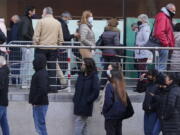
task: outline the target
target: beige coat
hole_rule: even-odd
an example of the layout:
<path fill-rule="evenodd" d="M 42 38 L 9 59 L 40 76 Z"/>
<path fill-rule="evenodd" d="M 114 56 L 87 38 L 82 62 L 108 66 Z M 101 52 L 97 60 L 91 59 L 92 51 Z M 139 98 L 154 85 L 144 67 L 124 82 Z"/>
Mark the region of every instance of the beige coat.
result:
<path fill-rule="evenodd" d="M 35 43 L 35 44 L 40 45 L 60 45 L 64 42 L 62 28 L 60 23 L 51 15 L 47 15 L 47 16 L 43 18 L 40 20 L 39 21 L 36 26 L 34 35 L 33 39 Z"/>
<path fill-rule="evenodd" d="M 90 25 L 86 24 L 81 24 L 80 27 L 80 36 L 81 46 L 95 46 L 95 36 L 93 31 L 92 30 Z M 92 58 L 92 54 L 90 49 L 80 49 L 80 53 L 83 59 L 84 58 Z"/>

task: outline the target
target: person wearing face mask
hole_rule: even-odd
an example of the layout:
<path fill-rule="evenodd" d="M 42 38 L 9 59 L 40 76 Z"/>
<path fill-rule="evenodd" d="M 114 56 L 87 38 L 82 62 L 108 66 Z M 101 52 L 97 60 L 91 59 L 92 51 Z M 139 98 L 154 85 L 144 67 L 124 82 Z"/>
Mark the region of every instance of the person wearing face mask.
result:
<path fill-rule="evenodd" d="M 76 117 L 75 120 L 75 135 L 86 135 L 88 134 L 87 131 L 88 118 L 92 116 L 93 108 L 94 101 L 98 98 L 99 94 L 99 80 L 97 70 L 95 63 L 95 61 L 91 58 L 85 58 L 84 57 L 83 62 L 81 69 L 81 72 L 78 77 L 77 80 L 75 88 L 75 94 L 73 98 L 74 108 L 74 113 Z"/>
<path fill-rule="evenodd" d="M 71 14 L 67 11 L 66 11 L 62 13 L 60 18 L 58 19 L 61 24 L 62 28 L 64 41 L 70 41 L 75 38 L 79 38 L 79 34 L 78 33 L 70 34 L 70 32 L 68 26 L 69 20 L 73 19 L 72 18 Z M 58 57 L 58 61 L 61 61 L 62 62 L 68 58 L 67 50 L 63 49 L 59 49 L 58 52 L 59 50 Z M 65 70 L 68 68 L 68 64 L 66 63 L 60 63 L 59 65 L 60 67 L 63 71 L 65 74 Z M 68 45 L 72 45 L 70 44 L 65 44 Z"/>
<path fill-rule="evenodd" d="M 148 16 L 146 14 L 142 14 L 138 16 L 138 23 L 137 21 L 138 29 L 139 29 L 136 36 L 136 46 L 139 47 L 144 47 L 144 45 L 148 42 L 151 31 L 150 27 L 149 22 Z M 152 57 L 151 56 L 151 52 L 148 50 L 135 50 L 135 58 L 137 62 L 137 69 L 140 70 L 146 70 L 147 66 L 147 63 L 146 65 L 148 58 Z"/>
<path fill-rule="evenodd" d="M 156 111 L 157 107 L 157 103 L 155 99 L 150 95 L 153 94 L 157 94 L 158 92 L 158 86 L 156 82 L 158 73 L 158 71 L 154 69 L 153 70 L 149 70 L 148 72 L 141 75 L 140 83 L 145 83 L 145 85 L 143 84 L 145 88 L 144 91 L 145 89 L 145 97 L 143 102 L 144 118 L 144 134 L 147 135 L 158 135 L 154 129 L 155 129 L 156 122 L 158 119 L 158 117 Z M 145 75 L 147 78 L 146 83 L 144 80 L 143 82 Z M 152 94 L 149 94 L 150 93 Z"/>
<path fill-rule="evenodd" d="M 81 18 L 80 27 L 80 38 L 81 46 L 91 46 L 91 47 L 95 46 L 95 35 L 92 29 L 93 25 L 92 26 L 93 20 L 93 14 L 89 11 L 84 11 Z M 82 57 L 83 58 L 92 58 L 92 54 L 94 53 L 94 50 L 88 49 L 81 49 L 79 50 Z"/>
<path fill-rule="evenodd" d="M 172 19 L 175 15 L 176 11 L 176 8 L 174 4 L 170 3 L 171 4 L 167 4 L 165 8 L 164 6 L 159 13 L 155 16 L 154 29 L 152 35 L 155 38 L 159 41 L 160 47 L 174 47 L 175 45 L 175 40 L 173 30 Z M 159 56 L 158 65 L 156 65 L 156 69 L 159 70 L 164 71 L 162 70 L 167 70 L 167 63 L 169 54 L 169 50 L 159 50 Z"/>
<path fill-rule="evenodd" d="M 60 18 L 58 19 L 61 24 L 63 32 L 64 41 L 71 41 L 71 39 L 76 38 L 78 35 L 78 33 L 72 34 L 70 34 L 68 26 L 69 22 L 69 20 L 73 19 L 72 18 L 71 14 L 67 11 L 66 11 L 62 13 Z"/>
<path fill-rule="evenodd" d="M 121 70 L 121 67 L 119 63 L 112 63 L 114 64 L 110 64 L 107 69 L 106 73 L 108 81 L 107 82 L 104 88 L 104 85 L 103 87 L 101 86 L 103 90 L 101 96 L 100 100 L 99 101 L 100 113 L 102 114 L 103 109 L 102 111 L 103 108 L 105 95 L 105 91 L 107 86 L 110 82 L 110 80 L 112 76 L 111 71 L 114 70 Z"/>
<path fill-rule="evenodd" d="M 158 111 L 162 131 L 163 135 L 179 135 L 180 133 L 180 119 L 179 121 L 180 115 L 180 94 L 179 77 L 179 73 L 173 72 L 175 73 L 169 73 L 163 78 L 165 78 L 164 80 L 166 87 L 165 86 L 163 91 L 162 89 L 161 95 L 156 95 L 150 94 L 155 97 L 155 99 L 159 102 Z"/>

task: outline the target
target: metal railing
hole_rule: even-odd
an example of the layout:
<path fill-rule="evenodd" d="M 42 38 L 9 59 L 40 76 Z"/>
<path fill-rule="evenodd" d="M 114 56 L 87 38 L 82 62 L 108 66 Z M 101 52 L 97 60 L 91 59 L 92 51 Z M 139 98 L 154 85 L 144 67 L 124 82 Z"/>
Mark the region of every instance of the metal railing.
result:
<path fill-rule="evenodd" d="M 166 47 L 134 47 L 118 46 L 120 47 L 112 46 L 80 46 L 81 43 L 72 41 L 73 42 L 66 42 L 59 46 L 45 45 L 33 45 L 33 42 L 15 41 L 13 41 L 6 45 L 1 45 L 1 47 L 5 47 L 9 49 L 11 53 L 7 54 L 7 58 L 10 68 L 11 72 L 10 77 L 10 85 L 17 87 L 22 87 L 23 85 L 23 81 L 26 80 L 26 86 L 28 86 L 23 88 L 29 88 L 32 75 L 34 73 L 32 65 L 32 63 L 34 56 L 34 49 L 40 48 L 41 49 L 47 49 L 52 48 L 56 49 L 63 50 L 58 53 L 61 58 L 62 58 L 61 61 L 47 61 L 50 63 L 56 63 L 59 67 L 55 69 L 46 69 L 49 71 L 54 70 L 57 72 L 61 72 L 61 76 L 56 75 L 54 78 L 61 80 L 57 84 L 56 86 L 67 87 L 69 92 L 71 92 L 73 86 L 74 88 L 74 83 L 77 77 L 77 74 L 81 68 L 77 67 L 81 64 L 82 60 L 78 51 L 78 49 L 86 49 L 97 50 L 93 58 L 95 59 L 97 66 L 99 74 L 100 79 L 107 79 L 101 77 L 101 73 L 105 71 L 103 68 L 103 65 L 113 63 L 113 62 L 108 63 L 106 62 L 101 61 L 102 55 L 101 49 L 111 49 L 128 51 L 141 50 L 151 50 L 153 54 L 153 61 L 149 64 L 151 65 L 166 64 L 171 64 L 171 62 L 167 63 L 158 63 L 159 56 L 158 53 L 159 50 L 176 50 L 180 51 L 180 48 L 174 47 L 176 48 Z M 117 55 L 114 57 L 119 57 L 119 64 L 120 62 L 122 67 L 124 74 L 125 72 L 125 79 L 129 81 L 130 80 L 137 80 L 139 76 L 135 75 L 132 75 L 133 77 L 127 75 L 127 73 L 131 73 L 132 74 L 141 72 L 145 72 L 148 70 L 139 70 L 131 68 L 127 68 L 129 67 L 139 63 L 133 62 L 134 57 L 132 56 L 121 55 Z M 180 71 L 165 70 L 164 72 L 180 72 Z M 23 57 L 23 50 L 27 51 L 25 55 Z M 27 56 L 28 54 L 28 60 L 23 58 Z M 65 68 L 60 68 L 63 64 Z M 176 64 L 180 66 L 180 63 L 174 63 Z M 146 63 L 140 63 L 138 64 L 148 64 Z M 64 81 L 64 84 L 62 85 L 62 81 Z M 63 44 L 67 44 L 65 45 L 63 47 Z M 127 86 L 130 87 L 132 86 Z"/>

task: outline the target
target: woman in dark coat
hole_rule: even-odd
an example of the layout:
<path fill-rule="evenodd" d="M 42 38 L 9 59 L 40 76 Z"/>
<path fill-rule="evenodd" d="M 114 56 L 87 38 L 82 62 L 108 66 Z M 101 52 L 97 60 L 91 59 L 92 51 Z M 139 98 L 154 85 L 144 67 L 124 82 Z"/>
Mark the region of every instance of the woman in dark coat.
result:
<path fill-rule="evenodd" d="M 162 123 L 162 127 L 163 135 L 180 135 L 180 87 L 178 86 L 179 82 L 179 80 L 178 78 L 180 77 L 178 73 L 171 73 L 169 74 L 168 74 L 165 80 L 167 87 L 168 93 L 166 98 L 166 102 L 163 104 L 165 104 L 162 112 L 162 117 L 161 115 Z"/>
<path fill-rule="evenodd" d="M 102 41 L 101 45 L 99 46 L 118 46 L 116 47 L 120 46 L 120 30 L 117 28 L 118 24 L 119 24 L 117 19 L 113 18 L 108 21 L 108 26 L 106 26 L 103 33 L 101 37 Z M 109 64 L 107 63 L 114 62 L 120 62 L 120 58 L 116 56 L 119 55 L 120 51 L 119 50 L 111 49 L 103 49 L 102 52 L 103 61 L 106 63 L 103 64 L 104 68 L 102 69 L 106 70 L 107 69 Z M 102 74 L 101 78 L 103 78 L 101 81 L 101 86 L 104 86 L 106 84 L 107 80 L 108 79 L 103 79 L 106 78 L 107 78 L 106 72 L 102 72 Z"/>
<path fill-rule="evenodd" d="M 159 107 L 157 109 L 158 115 L 160 119 L 161 126 L 163 134 L 164 135 L 180 135 L 180 94 L 179 79 L 180 77 L 178 73 L 169 73 L 165 78 L 165 83 L 167 86 L 161 93 L 163 93 L 164 94 L 156 95 L 154 96 L 159 103 Z"/>
<path fill-rule="evenodd" d="M 75 94 L 73 99 L 74 105 L 74 114 L 77 116 L 75 122 L 75 135 L 83 135 L 87 134 L 87 123 L 88 117 L 92 116 L 93 109 L 93 105 L 94 101 L 98 98 L 99 94 L 99 80 L 95 63 L 93 59 L 91 58 L 85 58 L 82 65 L 81 70 L 81 72 L 78 77 L 75 89 Z"/>
<path fill-rule="evenodd" d="M 107 84 L 105 92 L 105 99 L 103 107 L 103 114 L 105 118 L 105 125 L 106 135 L 122 135 L 122 121 L 130 117 L 134 114 L 134 111 L 131 103 L 126 92 L 125 88 L 125 84 L 122 72 L 118 70 L 111 70 L 111 74 L 110 83 Z"/>

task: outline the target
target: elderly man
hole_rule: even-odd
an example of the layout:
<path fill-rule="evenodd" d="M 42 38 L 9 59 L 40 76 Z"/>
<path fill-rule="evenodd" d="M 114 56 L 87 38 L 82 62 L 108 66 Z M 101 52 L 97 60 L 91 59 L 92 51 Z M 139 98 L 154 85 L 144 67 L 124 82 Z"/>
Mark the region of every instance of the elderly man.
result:
<path fill-rule="evenodd" d="M 162 8 L 160 13 L 157 14 L 155 18 L 154 30 L 153 35 L 155 38 L 159 40 L 161 48 L 162 47 L 174 47 L 175 43 L 174 35 L 173 32 L 172 19 L 175 15 L 176 13 L 176 9 L 175 5 L 170 3 L 171 4 L 167 4 L 167 6 Z M 160 50 L 159 53 L 159 59 L 158 61 L 159 65 L 156 65 L 156 69 L 163 71 L 163 70 L 167 70 L 167 64 L 169 52 L 168 50 Z"/>
<path fill-rule="evenodd" d="M 68 26 L 69 20 L 73 19 L 72 18 L 71 14 L 69 13 L 71 12 L 66 11 L 62 13 L 60 18 L 59 19 L 60 24 L 61 22 L 62 28 L 63 33 L 64 41 L 71 41 L 71 39 L 76 38 L 77 38 L 79 34 L 78 33 L 70 34 L 70 32 Z M 65 61 L 66 61 L 67 57 L 68 57 L 67 52 L 66 50 L 62 49 L 60 49 L 59 52 L 58 56 L 58 60 L 62 62 Z M 59 64 L 60 67 L 63 71 L 65 74 L 65 71 L 68 67 L 67 63 L 63 63 Z M 68 44 L 67 44 L 65 45 L 70 45 Z"/>
<path fill-rule="evenodd" d="M 42 17 L 43 17 L 37 24 L 35 31 L 34 38 L 33 37 L 35 44 L 42 46 L 41 45 L 49 46 L 54 45 L 60 45 L 64 42 L 63 35 L 61 24 L 53 17 L 53 10 L 51 7 L 47 7 L 45 8 L 44 8 Z M 38 48 L 40 49 L 36 49 L 35 54 L 43 54 L 45 55 L 48 62 L 47 63 L 49 79 L 49 86 L 50 84 L 49 92 L 57 93 L 57 89 L 56 84 L 57 86 L 56 77 L 56 67 L 57 53 L 57 49 L 55 48 Z"/>
<path fill-rule="evenodd" d="M 8 79 L 9 72 L 9 68 L 7 67 L 5 58 L 2 56 L 0 56 L 0 123 L 3 135 L 7 135 L 11 134 L 9 132 L 9 127 L 7 118 L 7 114 L 8 98 L 8 91 L 9 77 Z"/>

